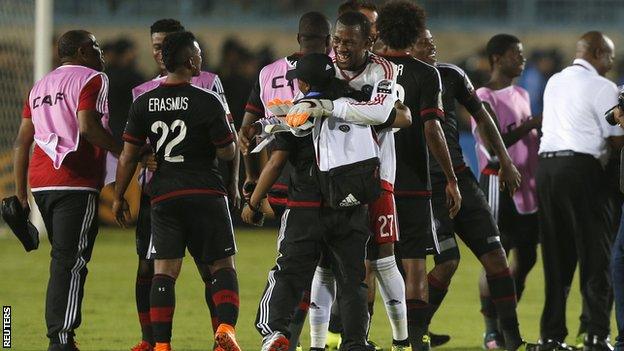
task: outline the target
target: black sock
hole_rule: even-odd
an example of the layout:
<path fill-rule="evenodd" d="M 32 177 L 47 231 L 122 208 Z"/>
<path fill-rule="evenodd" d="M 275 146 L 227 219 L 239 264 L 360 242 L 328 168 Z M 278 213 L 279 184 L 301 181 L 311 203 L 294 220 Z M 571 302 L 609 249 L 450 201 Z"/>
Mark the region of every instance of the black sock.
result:
<path fill-rule="evenodd" d="M 337 301 L 336 300 L 332 306 L 329 323 L 328 330 L 329 332 L 337 334 L 341 334 L 343 329 L 342 324 L 339 305 Z"/>
<path fill-rule="evenodd" d="M 209 280 L 205 282 L 205 300 L 208 307 L 211 318 L 211 323 L 213 331 L 215 333 L 217 329 L 219 324 L 219 320 L 215 305 L 213 299 L 212 294 L 211 283 L 210 278 Z"/>
<path fill-rule="evenodd" d="M 407 314 L 408 334 L 409 341 L 412 346 L 412 350 L 416 351 L 421 350 L 422 340 L 424 334 L 427 333 L 427 325 L 430 315 L 432 309 L 430 304 L 424 301 L 416 299 L 406 299 Z"/>
<path fill-rule="evenodd" d="M 522 342 L 520 334 L 516 310 L 517 303 L 513 279 L 508 268 L 496 274 L 487 275 L 487 279 L 492 301 L 495 306 L 499 324 L 505 340 L 505 345 L 507 349 L 515 350 Z"/>
<path fill-rule="evenodd" d="M 498 332 L 498 318 L 495 306 L 490 296 L 480 296 L 481 306 L 481 312 L 484 318 L 485 326 L 485 330 L 486 334 Z"/>
<path fill-rule="evenodd" d="M 152 281 L 152 275 L 146 276 L 141 276 L 137 275 L 135 286 L 136 305 L 142 334 L 142 340 L 146 341 L 153 345 L 154 343 L 150 315 L 150 293 Z"/>
<path fill-rule="evenodd" d="M 440 306 L 448 292 L 448 285 L 442 282 L 430 273 L 427 275 L 428 281 L 429 303 L 431 306 L 431 314 L 429 319 L 428 324 L 430 323 L 433 316 Z"/>
<path fill-rule="evenodd" d="M 170 276 L 162 274 L 155 274 L 152 280 L 150 295 L 150 317 L 152 325 L 154 341 L 160 343 L 170 343 L 171 339 L 172 323 L 175 306 L 175 279 Z"/>
<path fill-rule="evenodd" d="M 239 310 L 239 291 L 236 271 L 232 268 L 222 268 L 212 274 L 212 284 L 211 288 L 213 301 L 215 306 L 216 312 L 219 322 L 235 326 L 238 318 Z"/>
<path fill-rule="evenodd" d="M 397 340 L 393 339 L 392 341 L 392 345 L 394 345 L 408 347 L 410 346 L 409 339 L 401 340 Z"/>

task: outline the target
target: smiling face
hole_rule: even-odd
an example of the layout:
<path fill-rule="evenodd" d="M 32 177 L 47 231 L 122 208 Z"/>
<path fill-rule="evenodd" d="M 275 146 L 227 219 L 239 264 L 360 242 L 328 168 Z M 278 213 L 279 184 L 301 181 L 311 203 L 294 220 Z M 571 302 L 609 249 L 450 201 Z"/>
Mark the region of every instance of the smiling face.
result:
<path fill-rule="evenodd" d="M 414 57 L 429 64 L 433 65 L 436 61 L 436 57 L 437 53 L 434 39 L 430 31 L 428 30 L 423 31 L 416 42 L 413 47 L 412 53 Z"/>
<path fill-rule="evenodd" d="M 370 45 L 370 40 L 368 36 L 364 34 L 359 26 L 346 26 L 339 22 L 337 22 L 333 38 L 333 47 L 335 54 L 337 66 L 343 70 L 354 70 L 365 63 L 366 56 L 366 52 Z"/>
<path fill-rule="evenodd" d="M 517 77 L 521 75 L 524 69 L 526 60 L 523 53 L 523 48 L 522 43 L 517 43 L 510 46 L 504 54 L 500 56 L 495 56 L 495 63 L 504 75 L 511 77 Z"/>
<path fill-rule="evenodd" d="M 152 49 L 152 54 L 154 59 L 156 63 L 159 67 L 161 71 L 165 71 L 165 67 L 162 58 L 162 44 L 165 38 L 168 33 L 162 32 L 156 32 L 151 35 Z"/>

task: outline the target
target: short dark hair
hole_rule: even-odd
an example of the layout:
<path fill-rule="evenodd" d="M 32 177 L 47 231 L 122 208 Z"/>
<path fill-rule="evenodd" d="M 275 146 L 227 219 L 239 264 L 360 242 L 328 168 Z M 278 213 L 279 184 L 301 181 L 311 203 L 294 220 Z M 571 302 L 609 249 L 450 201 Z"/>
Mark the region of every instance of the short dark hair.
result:
<path fill-rule="evenodd" d="M 187 61 L 190 56 L 196 40 L 195 36 L 190 32 L 184 31 L 182 32 L 176 32 L 168 34 L 163 41 L 162 50 L 162 59 L 166 69 L 169 72 L 173 72 Z"/>
<path fill-rule="evenodd" d="M 364 38 L 369 38 L 371 33 L 371 24 L 365 15 L 359 12 L 348 11 L 344 13 L 338 17 L 337 22 L 343 25 L 348 26 L 358 26 L 363 34 Z"/>
<path fill-rule="evenodd" d="M 71 30 L 64 33 L 58 40 L 58 56 L 61 60 L 63 58 L 74 57 L 77 53 L 79 48 L 86 43 L 89 39 L 90 32 L 83 30 Z"/>
<path fill-rule="evenodd" d="M 488 42 L 486 46 L 486 52 L 491 67 L 493 64 L 493 55 L 504 55 L 506 51 L 516 44 L 521 43 L 520 39 L 515 36 L 508 34 L 497 34 L 491 38 Z"/>
<path fill-rule="evenodd" d="M 366 9 L 372 11 L 377 11 L 377 6 L 372 1 L 358 0 L 347 0 L 340 5 L 338 9 L 338 17 L 345 13 L 351 11 L 356 12 L 362 9 Z"/>
<path fill-rule="evenodd" d="M 158 20 L 151 25 L 150 30 L 150 34 L 159 33 L 159 32 L 168 33 L 179 32 L 185 30 L 184 26 L 177 20 L 169 18 L 163 19 Z"/>
<path fill-rule="evenodd" d="M 417 41 L 418 37 L 426 28 L 426 15 L 425 10 L 410 1 L 402 0 L 396 0 L 385 4 L 381 7 L 377 21 L 377 27 L 380 39 L 391 48 L 396 49 L 403 49 L 411 47 Z"/>
<path fill-rule="evenodd" d="M 315 11 L 311 11 L 306 13 L 302 15 L 299 21 L 299 25 L 298 34 L 303 35 L 313 35 L 320 36 L 324 37 L 330 34 L 331 26 L 326 16 L 319 12 Z"/>

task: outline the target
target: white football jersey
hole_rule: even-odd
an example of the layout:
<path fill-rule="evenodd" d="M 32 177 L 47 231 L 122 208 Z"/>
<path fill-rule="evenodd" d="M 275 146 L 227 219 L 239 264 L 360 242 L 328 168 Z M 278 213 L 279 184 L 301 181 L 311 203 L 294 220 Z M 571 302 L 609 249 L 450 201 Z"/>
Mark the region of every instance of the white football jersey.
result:
<path fill-rule="evenodd" d="M 355 72 L 343 71 L 335 64 L 336 74 L 337 78 L 348 81 L 350 86 L 358 90 L 366 90 L 370 89 L 372 93 L 370 101 L 361 103 L 354 103 L 348 104 L 353 108 L 355 108 L 369 115 L 379 114 L 379 117 L 385 121 L 393 107 L 396 100 L 396 91 L 397 68 L 395 64 L 383 58 L 369 52 L 368 63 L 362 72 Z M 396 159 L 394 135 L 390 127 L 376 133 L 377 141 L 379 145 L 379 157 L 381 162 L 380 173 L 380 179 L 390 184 L 383 184 L 391 188 L 385 190 L 391 190 L 394 183 L 396 170 Z"/>

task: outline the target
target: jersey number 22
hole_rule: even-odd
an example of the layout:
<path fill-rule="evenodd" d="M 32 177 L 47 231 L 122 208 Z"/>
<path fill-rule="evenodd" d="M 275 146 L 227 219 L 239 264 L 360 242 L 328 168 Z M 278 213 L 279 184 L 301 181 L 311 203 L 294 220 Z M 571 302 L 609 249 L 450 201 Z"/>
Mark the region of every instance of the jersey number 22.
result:
<path fill-rule="evenodd" d="M 184 155 L 171 156 L 171 153 L 174 147 L 184 140 L 187 131 L 184 121 L 178 119 L 172 122 L 170 127 L 164 121 L 157 121 L 152 124 L 151 129 L 152 132 L 160 135 L 156 145 L 156 154 L 159 151 L 167 139 L 170 130 L 173 134 L 178 129 L 179 131 L 177 136 L 176 136 L 167 143 L 164 150 L 164 160 L 170 162 L 175 163 L 184 162 Z"/>

